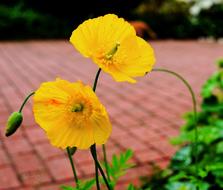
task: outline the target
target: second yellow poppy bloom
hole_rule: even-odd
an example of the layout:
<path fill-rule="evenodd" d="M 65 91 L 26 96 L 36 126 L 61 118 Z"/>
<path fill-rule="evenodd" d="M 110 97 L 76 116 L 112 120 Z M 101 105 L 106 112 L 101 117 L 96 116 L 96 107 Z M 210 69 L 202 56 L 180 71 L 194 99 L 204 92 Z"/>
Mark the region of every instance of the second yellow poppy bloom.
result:
<path fill-rule="evenodd" d="M 56 81 L 48 82 L 43 83 L 40 87 L 35 93 L 34 98 L 34 104 L 33 108 L 35 120 L 45 131 L 52 145 L 60 148 L 64 149 L 68 147 L 76 147 L 80 149 L 85 149 L 89 148 L 92 144 L 104 144 L 107 140 L 110 135 L 111 131 L 111 124 L 108 115 L 104 106 L 100 102 L 96 95 L 93 91 L 90 86 L 83 85 L 81 82 L 71 83 L 65 80 L 57 79 Z"/>

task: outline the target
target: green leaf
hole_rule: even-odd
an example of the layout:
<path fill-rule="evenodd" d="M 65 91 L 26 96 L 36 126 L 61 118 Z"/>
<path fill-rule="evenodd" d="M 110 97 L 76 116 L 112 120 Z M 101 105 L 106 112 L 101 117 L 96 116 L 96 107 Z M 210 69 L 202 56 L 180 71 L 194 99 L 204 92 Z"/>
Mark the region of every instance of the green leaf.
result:
<path fill-rule="evenodd" d="M 198 140 L 201 142 L 205 142 L 203 143 L 209 144 L 218 139 L 218 138 L 222 138 L 223 136 L 223 127 L 207 126 L 208 127 L 203 127 L 198 129 L 198 135 L 199 133 Z"/>
<path fill-rule="evenodd" d="M 69 186 L 61 186 L 60 188 L 63 190 L 77 190 L 79 189 Z"/>
<path fill-rule="evenodd" d="M 79 179 L 79 188 L 70 186 L 61 186 L 60 188 L 63 190 L 89 190 L 93 187 L 95 183 L 95 179 L 91 179 L 86 181 L 80 181 Z"/>
<path fill-rule="evenodd" d="M 108 166 L 108 170 L 111 177 L 111 182 L 110 182 L 113 187 L 114 187 L 118 180 L 121 176 L 125 175 L 127 169 L 133 167 L 133 164 L 129 163 L 129 161 L 133 155 L 133 151 L 129 149 L 125 151 L 127 152 L 122 153 L 119 155 L 113 155 L 112 157 L 112 161 L 110 165 Z M 103 167 L 105 168 L 105 166 L 103 163 Z"/>
<path fill-rule="evenodd" d="M 223 153 L 223 142 L 221 142 L 217 144 L 216 149 L 216 153 L 220 154 Z"/>
<path fill-rule="evenodd" d="M 210 165 L 207 165 L 206 168 L 207 171 L 217 171 L 218 170 L 223 171 L 223 162 L 215 162 L 211 164 L 210 162 Z M 223 177 L 223 173 L 222 171 L 222 175 Z"/>
<path fill-rule="evenodd" d="M 136 190 L 134 186 L 131 184 L 130 183 L 127 189 L 128 190 Z"/>
<path fill-rule="evenodd" d="M 193 182 L 195 183 L 194 184 L 197 186 L 198 190 L 208 190 L 210 186 L 211 185 L 207 183 L 207 182 L 199 180 L 197 180 Z"/>
<path fill-rule="evenodd" d="M 220 76 L 221 75 L 217 72 L 211 76 L 203 86 L 202 91 L 201 93 L 203 98 L 209 98 L 212 94 L 213 89 L 218 85 L 218 81 Z"/>
<path fill-rule="evenodd" d="M 223 138 L 223 127 L 221 126 L 203 126 L 198 128 L 198 142 L 203 142 L 201 143 L 209 144 L 216 140 L 220 138 Z M 179 144 L 181 144 L 187 142 L 194 142 L 195 136 L 195 128 L 194 130 L 183 132 L 180 135 L 180 136 L 172 140 L 172 143 Z"/>
<path fill-rule="evenodd" d="M 187 178 L 191 180 L 187 181 L 169 181 L 169 182 L 166 186 L 167 189 L 170 190 L 208 190 L 210 186 L 208 183 L 202 180 L 199 180 L 194 177 L 195 176 L 189 176 L 189 174 Z"/>
<path fill-rule="evenodd" d="M 170 177 L 169 180 L 169 181 L 173 182 L 174 181 L 178 181 L 183 179 L 187 179 L 190 177 L 183 171 L 181 171 L 181 172 L 175 175 Z"/>
<path fill-rule="evenodd" d="M 209 173 L 205 170 L 201 168 L 199 168 L 198 175 L 202 178 L 206 177 L 208 174 Z"/>
<path fill-rule="evenodd" d="M 173 182 L 169 183 L 165 186 L 167 190 L 196 190 L 196 185 L 193 184 L 189 182 Z"/>
<path fill-rule="evenodd" d="M 119 166 L 119 164 L 118 159 L 116 155 L 113 155 L 112 160 L 112 166 L 113 164 L 114 168 L 118 168 Z"/>
<path fill-rule="evenodd" d="M 85 182 L 82 186 L 82 189 L 85 190 L 89 190 L 93 187 L 95 183 L 95 179 L 91 179 L 93 180 L 89 180 Z"/>
<path fill-rule="evenodd" d="M 182 148 L 178 151 L 176 153 L 172 158 L 171 163 L 171 168 L 176 169 L 180 169 L 185 167 L 191 164 L 192 160 L 191 156 L 192 150 L 191 146 L 186 146 Z"/>

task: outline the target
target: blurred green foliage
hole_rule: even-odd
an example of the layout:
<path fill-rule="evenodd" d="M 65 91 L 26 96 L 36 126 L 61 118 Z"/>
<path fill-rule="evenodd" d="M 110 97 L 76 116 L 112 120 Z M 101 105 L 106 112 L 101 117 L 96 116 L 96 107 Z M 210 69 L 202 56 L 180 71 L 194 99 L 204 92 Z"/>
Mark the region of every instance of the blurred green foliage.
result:
<path fill-rule="evenodd" d="M 215 5 L 206 10 L 201 10 L 200 14 L 194 16 L 190 14 L 190 7 L 193 5 L 190 3 L 186 3 L 182 1 L 178 0 L 144 0 L 144 2 L 139 5 L 134 11 L 135 17 L 144 21 L 147 22 L 156 33 L 159 38 L 176 38 L 180 39 L 185 38 L 211 37 L 219 38 L 223 36 L 223 28 L 221 27 L 223 24 L 223 4 Z"/>
<path fill-rule="evenodd" d="M 0 39 L 37 38 L 64 38 L 68 39 L 75 27 L 86 19 L 109 13 L 115 13 L 118 15 L 131 19 L 131 13 L 128 11 L 135 8 L 141 1 L 129 0 L 126 5 L 126 1 L 108 0 L 81 1 L 81 0 L 76 1 L 66 0 L 61 1 L 57 0 L 40 0 L 36 1 L 24 0 L 13 0 L 9 1 L 5 0 L 0 1 Z"/>
<path fill-rule="evenodd" d="M 49 15 L 40 14 L 40 13 L 31 9 L 29 9 L 25 8 L 22 4 L 19 4 L 15 6 L 10 6 L 0 5 L 0 39 L 15 39 L 44 38 L 54 38 L 59 37 L 61 36 L 61 32 L 63 31 L 65 36 L 67 31 L 65 25 L 65 23 L 63 23 L 53 17 Z M 62 28 L 61 29 L 61 31 L 57 30 L 54 30 L 58 27 Z"/>
<path fill-rule="evenodd" d="M 223 4 L 214 5 L 209 9 L 202 9 L 198 15 L 194 16 L 190 14 L 191 3 L 186 3 L 179 0 L 129 0 L 96 0 L 92 1 L 88 0 L 80 0 L 76 1 L 66 0 L 61 1 L 57 0 L 40 0 L 36 1 L 24 0 L 1 0 L 0 5 L 0 39 L 35 38 L 69 38 L 71 33 L 75 27 L 86 19 L 109 13 L 114 13 L 129 20 L 141 20 L 146 22 L 157 34 L 158 38 L 194 38 L 211 36 L 217 38 L 223 36 L 223 28 L 221 27 L 223 24 Z"/>
<path fill-rule="evenodd" d="M 178 145 L 182 145 L 182 148 L 178 150 L 171 160 L 169 167 L 165 170 L 159 171 L 150 179 L 146 178 L 143 189 L 149 188 L 152 190 L 177 190 L 181 189 L 186 190 L 218 190 L 223 189 L 223 112 L 223 60 L 218 60 L 218 71 L 211 76 L 204 85 L 202 89 L 202 95 L 203 99 L 200 112 L 198 114 L 198 141 L 197 145 L 198 161 L 198 171 L 196 168 L 194 152 L 195 124 L 193 113 L 188 113 L 185 115 L 186 123 L 181 129 L 180 135 L 172 139 L 172 143 Z"/>

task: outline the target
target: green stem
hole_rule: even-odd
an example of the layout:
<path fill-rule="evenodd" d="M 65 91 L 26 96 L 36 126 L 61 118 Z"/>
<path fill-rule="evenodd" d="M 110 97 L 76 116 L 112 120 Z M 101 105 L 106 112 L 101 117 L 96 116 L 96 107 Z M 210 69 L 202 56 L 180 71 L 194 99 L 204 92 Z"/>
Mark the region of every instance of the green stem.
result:
<path fill-rule="evenodd" d="M 96 144 L 92 145 L 90 149 L 91 151 L 92 156 L 94 160 L 95 166 L 95 170 L 96 182 L 97 190 L 100 190 L 99 176 L 98 171 L 97 158 L 96 145 L 94 145 Z"/>
<path fill-rule="evenodd" d="M 66 149 L 67 151 L 71 166 L 72 166 L 72 170 L 73 172 L 74 178 L 76 185 L 77 188 L 79 188 L 79 182 L 75 168 L 74 163 L 72 157 L 72 153 L 71 155 L 70 149 L 68 146 Z"/>
<path fill-rule="evenodd" d="M 96 184 L 98 180 L 98 169 L 99 169 L 109 190 L 111 189 L 108 183 L 109 180 L 110 183 L 110 178 L 108 168 L 108 163 L 106 153 L 106 148 L 104 144 L 103 145 L 103 153 L 105 165 L 107 176 L 108 178 L 108 182 L 107 180 L 105 175 L 104 174 L 103 170 L 100 165 L 98 161 L 97 160 L 97 156 L 96 145 L 92 145 L 91 149 L 92 155 L 95 161 L 95 165 L 96 179 Z M 93 88 L 92 88 L 94 92 L 96 91 L 98 80 L 101 72 L 101 68 L 99 68 L 96 74 L 93 86 Z M 97 183 L 97 188 L 100 189 L 99 185 Z M 93 153 L 92 151 L 93 149 Z"/>
<path fill-rule="evenodd" d="M 96 165 L 97 165 L 98 168 L 103 178 L 108 190 L 112 190 L 109 184 L 102 168 L 100 164 L 97 159 L 97 155 L 96 146 L 95 144 L 93 145 L 92 145 L 90 149 L 91 149 L 91 153 Z"/>
<path fill-rule="evenodd" d="M 93 86 L 92 88 L 95 93 L 96 90 L 98 81 L 100 73 L 101 73 L 101 69 L 100 67 L 96 74 Z M 99 178 L 98 171 L 98 167 L 96 161 L 95 164 L 95 170 L 96 182 L 97 190 L 100 190 Z M 95 154 L 94 156 L 92 154 L 93 158 L 95 156 L 96 157 L 97 157 L 97 153 L 95 151 L 94 155 Z M 94 160 L 95 162 L 95 159 Z"/>
<path fill-rule="evenodd" d="M 195 159 L 195 166 L 196 174 L 198 174 L 198 152 L 197 148 L 198 136 L 197 119 L 197 102 L 195 96 L 195 94 L 191 86 L 190 85 L 182 76 L 175 72 L 167 69 L 161 68 L 156 68 L 151 71 L 154 71 L 163 72 L 168 73 L 172 75 L 173 75 L 179 79 L 185 84 L 189 91 L 191 95 L 193 104 L 194 119 L 195 125 L 195 136 L 193 150 L 194 155 Z"/>
<path fill-rule="evenodd" d="M 21 113 L 25 105 L 30 97 L 35 94 L 35 92 L 31 92 L 25 99 L 22 104 L 19 110 L 20 114 Z"/>
<path fill-rule="evenodd" d="M 103 154 L 105 166 L 107 176 L 109 183 L 111 181 L 110 178 L 109 171 L 109 169 L 108 166 L 109 168 L 108 164 L 106 151 L 106 147 L 104 143 L 102 146 L 103 150 Z"/>
<path fill-rule="evenodd" d="M 96 90 L 98 81 L 100 73 L 101 73 L 101 69 L 100 67 L 96 74 L 93 86 L 93 88 L 92 88 L 95 93 Z"/>

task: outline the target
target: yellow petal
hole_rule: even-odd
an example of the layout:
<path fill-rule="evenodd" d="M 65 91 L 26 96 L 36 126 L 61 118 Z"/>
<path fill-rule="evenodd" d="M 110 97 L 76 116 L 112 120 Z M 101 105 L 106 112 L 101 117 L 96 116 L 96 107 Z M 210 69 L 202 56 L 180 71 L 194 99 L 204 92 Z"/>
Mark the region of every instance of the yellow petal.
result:
<path fill-rule="evenodd" d="M 112 127 L 107 114 L 104 108 L 102 108 L 101 113 L 94 113 L 94 114 L 91 118 L 91 122 L 93 129 L 94 140 L 96 144 L 100 145 L 105 143 L 110 135 L 111 133 Z"/>
<path fill-rule="evenodd" d="M 136 83 L 136 80 L 124 73 L 123 70 L 116 68 L 116 69 L 112 71 L 108 71 L 108 73 L 110 73 L 112 77 L 113 77 L 115 81 L 119 82 L 123 82 Z"/>
<path fill-rule="evenodd" d="M 90 126 L 88 122 L 84 123 L 81 123 L 83 124 L 79 126 L 63 125 L 59 125 L 53 129 L 47 131 L 47 135 L 52 145 L 56 147 L 64 149 L 69 146 L 70 147 L 78 147 L 78 149 L 86 149 L 88 148 L 95 143 L 93 135 L 93 131 L 91 126 Z"/>
<path fill-rule="evenodd" d="M 79 25 L 77 29 L 74 30 L 70 39 L 70 41 L 80 53 L 87 57 L 92 57 L 97 53 L 101 51 L 102 52 L 107 52 L 118 42 L 122 42 L 126 37 L 127 36 L 131 35 L 135 35 L 135 31 L 133 27 L 127 22 L 124 19 L 120 18 L 113 14 L 107 14 L 107 15 L 92 19 L 90 19 Z"/>
<path fill-rule="evenodd" d="M 139 37 L 137 37 L 135 41 L 136 42 L 134 42 L 130 40 L 128 42 L 124 43 L 123 44 L 123 48 L 125 48 L 127 49 L 123 51 L 129 51 L 129 46 L 133 46 L 134 48 L 129 52 L 129 56 L 124 62 L 121 66 L 123 66 L 123 68 L 122 69 L 125 74 L 131 77 L 133 77 L 144 76 L 146 72 L 148 72 L 152 70 L 153 66 L 155 63 L 155 57 L 153 49 L 148 42 Z"/>
<path fill-rule="evenodd" d="M 147 72 L 151 71 L 152 68 L 155 62 L 155 59 L 154 52 L 151 46 L 146 41 L 141 38 L 134 36 L 128 36 L 122 43 L 119 48 L 116 54 L 114 55 L 112 64 L 108 65 L 104 65 L 101 61 L 100 59 L 95 61 L 99 66 L 101 68 L 106 72 L 110 74 L 117 82 L 121 82 L 126 81 L 131 83 L 135 83 L 137 81 L 133 78 L 140 76 L 144 76 Z"/>
<path fill-rule="evenodd" d="M 34 103 L 33 110 L 36 121 L 42 128 L 46 130 L 54 125 L 55 122 L 59 122 L 64 119 L 65 115 L 64 116 L 65 110 L 65 106 L 69 96 L 69 93 L 63 90 L 55 84 L 59 83 L 57 81 L 55 82 L 47 82 L 42 84 L 39 89 L 35 92 L 34 98 Z"/>

